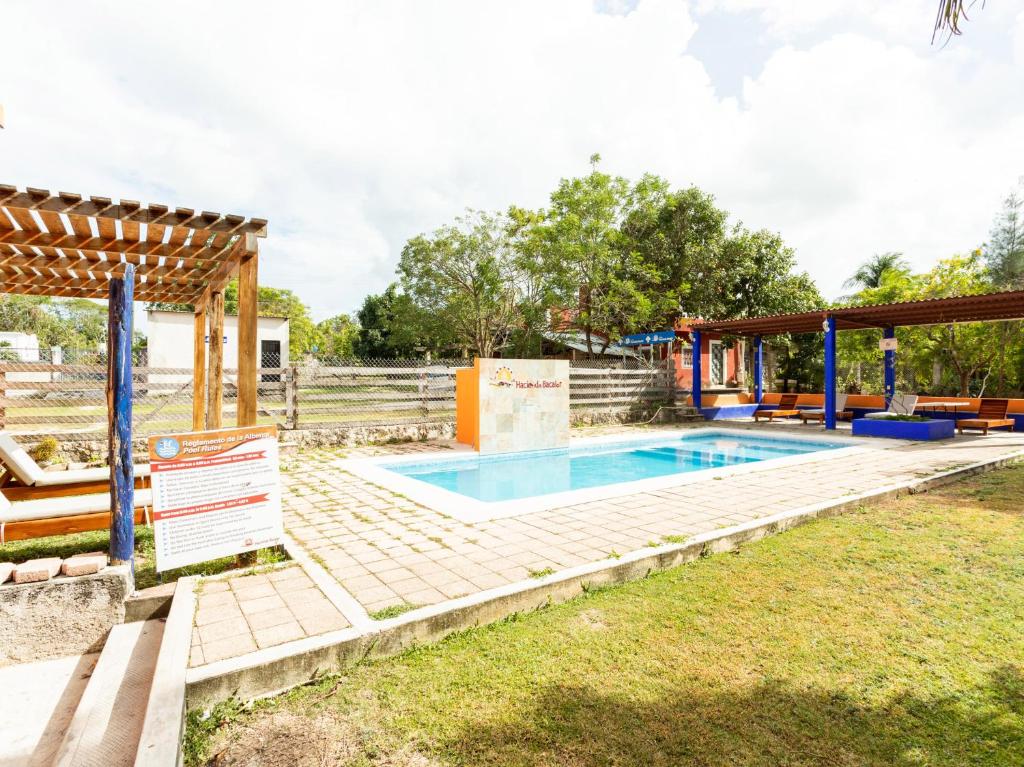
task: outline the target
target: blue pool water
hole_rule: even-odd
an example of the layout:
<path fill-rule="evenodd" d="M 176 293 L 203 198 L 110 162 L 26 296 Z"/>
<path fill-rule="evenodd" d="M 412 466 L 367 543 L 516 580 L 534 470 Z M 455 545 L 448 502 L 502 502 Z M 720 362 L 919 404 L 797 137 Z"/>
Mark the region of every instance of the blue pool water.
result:
<path fill-rule="evenodd" d="M 391 471 L 484 502 L 506 501 L 760 461 L 843 447 L 838 443 L 781 439 L 725 433 L 703 433 L 691 436 L 612 443 L 600 445 L 463 459 L 381 465 Z"/>

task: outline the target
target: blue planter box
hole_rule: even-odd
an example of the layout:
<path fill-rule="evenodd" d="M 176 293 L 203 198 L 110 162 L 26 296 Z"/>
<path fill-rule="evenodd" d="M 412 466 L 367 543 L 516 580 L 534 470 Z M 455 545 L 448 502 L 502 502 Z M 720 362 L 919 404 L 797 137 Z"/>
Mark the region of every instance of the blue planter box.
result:
<path fill-rule="evenodd" d="M 946 439 L 954 437 L 955 423 L 952 419 L 933 419 L 925 421 L 907 421 L 862 418 L 853 420 L 853 436 L 863 436 L 882 437 L 920 441 Z"/>

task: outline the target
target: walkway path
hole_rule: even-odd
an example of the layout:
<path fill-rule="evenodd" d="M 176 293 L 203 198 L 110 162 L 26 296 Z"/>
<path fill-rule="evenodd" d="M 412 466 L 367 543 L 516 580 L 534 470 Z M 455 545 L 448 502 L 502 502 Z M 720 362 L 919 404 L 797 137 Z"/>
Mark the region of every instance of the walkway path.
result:
<path fill-rule="evenodd" d="M 313 582 L 296 591 L 315 602 L 317 618 L 305 620 L 278 583 L 273 594 L 262 580 L 262 590 L 205 584 L 200 600 L 194 639 L 193 666 L 346 626 L 363 629 L 404 609 L 436 604 L 584 564 L 615 559 L 625 553 L 684 540 L 692 536 L 787 511 L 846 498 L 880 488 L 901 485 L 950 470 L 1024 451 L 1024 435 L 994 434 L 987 438 L 965 437 L 939 443 L 878 443 L 877 448 L 857 455 L 831 456 L 826 451 L 814 462 L 692 482 L 679 487 L 472 524 L 454 520 L 340 470 L 334 465 L 339 458 L 444 450 L 444 443 L 420 443 L 355 450 L 321 450 L 292 457 L 284 467 L 285 525 L 306 565 L 282 571 L 293 575 L 250 576 L 247 586 L 255 586 L 257 580 L 308 576 Z M 257 615 L 272 611 L 281 629 L 268 631 L 268 620 Z M 587 429 L 586 435 L 616 431 L 636 435 L 638 429 Z M 222 642 L 230 620 L 232 643 Z M 771 426 L 759 430 L 790 431 L 789 426 Z"/>

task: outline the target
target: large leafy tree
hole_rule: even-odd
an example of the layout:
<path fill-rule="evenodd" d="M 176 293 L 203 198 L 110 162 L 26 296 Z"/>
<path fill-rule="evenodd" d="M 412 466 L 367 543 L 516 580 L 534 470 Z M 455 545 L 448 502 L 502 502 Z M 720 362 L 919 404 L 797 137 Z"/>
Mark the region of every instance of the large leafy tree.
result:
<path fill-rule="evenodd" d="M 1014 190 L 1005 198 L 1002 209 L 997 216 L 992 228 L 989 239 L 984 248 L 984 255 L 987 266 L 991 273 L 993 282 L 1002 289 L 1024 289 L 1024 192 L 1019 188 Z"/>
<path fill-rule="evenodd" d="M 453 343 L 451 334 L 435 325 L 427 315 L 415 305 L 409 296 L 400 292 L 397 284 L 391 284 L 382 294 L 369 294 L 356 314 L 359 328 L 354 344 L 355 355 L 363 359 L 389 359 L 421 357 L 426 350 L 435 353 L 451 350 Z"/>
<path fill-rule="evenodd" d="M 355 356 L 355 348 L 359 335 L 359 326 L 351 316 L 346 314 L 341 314 L 322 321 L 316 325 L 311 351 L 319 355 L 340 359 L 351 358 Z"/>
<path fill-rule="evenodd" d="M 414 237 L 403 248 L 398 269 L 403 290 L 429 320 L 432 328 L 449 330 L 460 343 L 481 357 L 491 357 L 508 343 L 521 318 L 520 307 L 524 277 L 517 252 L 510 236 L 510 220 L 505 216 L 470 210 L 452 225 L 443 226 L 431 234 Z"/>

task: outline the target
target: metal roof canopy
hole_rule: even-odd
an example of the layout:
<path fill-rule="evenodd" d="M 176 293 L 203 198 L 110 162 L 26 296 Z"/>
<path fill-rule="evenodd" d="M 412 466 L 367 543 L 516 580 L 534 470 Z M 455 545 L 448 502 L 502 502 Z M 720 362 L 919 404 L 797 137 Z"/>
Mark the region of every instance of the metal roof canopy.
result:
<path fill-rule="evenodd" d="M 53 195 L 48 190 L 0 185 L 0 292 L 82 298 L 107 298 L 110 278 L 123 276 L 126 263 L 134 264 L 136 277 L 135 300 L 199 305 L 214 291 L 220 290 L 237 271 L 241 258 L 256 251 L 255 238 L 267 236 L 267 220 L 203 211 L 152 204 L 144 207 L 136 201 L 89 197 L 63 192 Z"/>
<path fill-rule="evenodd" d="M 821 309 L 808 312 L 724 321 L 695 321 L 692 326 L 695 330 L 712 331 L 741 336 L 764 336 L 788 333 L 806 333 L 823 332 L 823 324 L 827 317 L 835 317 L 836 330 L 847 330 L 1024 319 L 1024 291 L 1008 291 L 995 293 L 884 304 Z"/>

